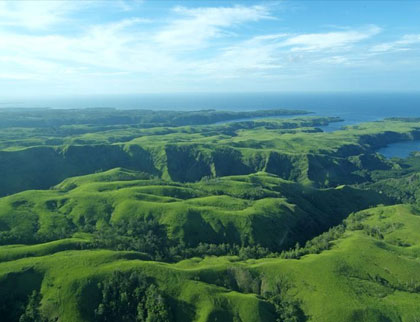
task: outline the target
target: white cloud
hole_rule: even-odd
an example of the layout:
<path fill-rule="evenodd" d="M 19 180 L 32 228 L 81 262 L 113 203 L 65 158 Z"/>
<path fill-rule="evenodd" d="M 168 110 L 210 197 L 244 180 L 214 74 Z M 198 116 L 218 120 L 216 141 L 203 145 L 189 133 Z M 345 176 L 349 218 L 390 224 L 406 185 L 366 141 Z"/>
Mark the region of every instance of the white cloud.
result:
<path fill-rule="evenodd" d="M 304 34 L 289 38 L 280 45 L 291 47 L 291 51 L 297 52 L 302 51 L 311 52 L 315 51 L 330 50 L 341 49 L 371 37 L 379 33 L 382 30 L 376 26 L 371 26 L 363 30 L 354 30 L 334 32 L 322 33 Z"/>
<path fill-rule="evenodd" d="M 139 32 L 135 27 L 142 23 L 143 19 L 135 18 L 124 20 L 114 23 L 99 25 L 88 28 L 84 34 L 77 36 L 49 35 L 34 35 L 18 34 L 7 32 L 0 32 L 0 63 L 11 57 L 18 57 L 12 61 L 16 65 L 36 71 L 41 74 L 49 74 L 53 77 L 60 77 L 56 74 L 69 69 L 77 70 L 81 73 L 94 69 L 111 69 L 115 71 L 123 71 L 142 72 L 154 67 L 155 61 L 164 61 L 165 54 L 156 52 L 147 42 L 143 33 Z M 133 27 L 134 31 L 126 32 Z"/>
<path fill-rule="evenodd" d="M 354 58 L 358 55 L 353 52 L 352 46 L 375 35 L 380 32 L 380 28 L 372 26 L 362 29 L 324 33 L 293 35 L 281 33 L 257 36 L 224 49 L 219 55 L 203 61 L 197 62 L 195 69 L 213 77 L 248 77 L 266 75 L 299 69 L 299 66 L 306 66 L 310 64 L 342 65 L 359 64 L 361 59 Z M 346 54 L 354 57 L 350 59 Z M 343 53 L 337 56 L 337 52 Z"/>
<path fill-rule="evenodd" d="M 281 68 L 280 55 L 278 51 L 278 41 L 287 37 L 287 34 L 272 34 L 268 35 L 258 36 L 226 48 L 218 55 L 206 60 L 196 62 L 195 70 L 213 77 L 233 78 L 264 73 L 271 70 Z"/>
<path fill-rule="evenodd" d="M 184 7 L 176 7 L 173 12 L 184 17 L 174 21 L 156 35 L 156 41 L 161 45 L 167 47 L 187 49 L 195 49 L 204 45 L 208 39 L 224 36 L 228 33 L 227 28 L 248 22 L 257 21 L 264 19 L 272 19 L 267 8 L 263 6 L 253 6 L 249 7 L 239 6 L 233 7 L 222 7 L 189 9 Z"/>
<path fill-rule="evenodd" d="M 0 75 L 0 79 L 11 80 L 20 80 L 18 81 L 27 80 L 39 80 L 39 76 L 35 74 L 21 73 L 7 73 L 1 72 Z"/>
<path fill-rule="evenodd" d="M 379 53 L 394 51 L 403 51 L 408 50 L 410 49 L 410 45 L 420 44 L 420 34 L 408 34 L 410 35 L 405 35 L 400 39 L 396 41 L 378 44 L 372 47 L 369 51 Z"/>
<path fill-rule="evenodd" d="M 322 58 L 320 59 L 315 61 L 316 63 L 327 64 L 346 65 L 350 64 L 351 63 L 348 57 L 342 56 L 331 56 L 329 57 Z"/>
<path fill-rule="evenodd" d="M 150 21 L 142 18 L 130 18 L 111 23 L 97 25 L 85 28 L 85 32 L 79 35 L 66 36 L 58 34 L 42 35 L 31 35 L 0 30 L 0 70 L 5 65 L 18 70 L 26 70 L 39 75 L 45 79 L 57 79 L 67 77 L 101 75 L 116 76 L 137 73 L 138 77 L 149 77 L 155 75 L 167 75 L 196 74 L 211 69 L 210 63 L 205 67 L 197 68 L 197 62 L 180 55 L 177 48 L 170 48 L 162 49 L 162 45 L 171 47 L 171 41 L 165 42 L 163 38 L 175 35 L 186 37 L 184 42 L 173 40 L 177 46 L 202 43 L 212 37 L 218 37 L 223 35 L 222 29 L 235 26 L 248 21 L 269 18 L 267 9 L 261 6 L 246 7 L 237 6 L 229 8 L 206 8 L 188 9 L 179 7 L 175 9 L 176 13 L 185 16 L 184 19 L 171 22 L 162 30 L 153 32 L 141 28 L 142 23 Z M 259 57 L 261 63 L 256 62 L 247 69 L 263 68 L 265 56 L 257 47 L 254 51 L 247 50 L 247 57 Z M 199 26 L 201 31 L 198 35 L 194 33 L 187 37 L 187 27 L 193 27 L 193 33 Z M 262 35 L 261 40 L 276 39 L 285 35 L 269 35 L 267 39 Z M 235 59 L 235 50 L 224 55 L 230 59 Z M 244 63 L 248 60 L 243 56 Z"/>
<path fill-rule="evenodd" d="M 118 7 L 123 11 L 128 12 L 134 10 L 137 6 L 142 4 L 145 1 L 141 0 L 128 0 L 130 1 L 124 0 L 117 0 L 116 3 L 117 7 Z"/>
<path fill-rule="evenodd" d="M 44 29 L 54 24 L 56 24 L 66 19 L 68 14 L 78 9 L 83 5 L 89 3 L 85 1 L 28 1 L 20 0 L 18 1 L 0 1 L 0 26 L 22 27 L 29 29 Z"/>
<path fill-rule="evenodd" d="M 29 35 L 0 32 L 0 67 L 8 64 L 10 73 L 13 69 L 35 75 L 40 79 L 56 80 L 66 78 L 70 81 L 82 77 L 117 77 L 130 76 L 144 79 L 185 77 L 189 75 L 199 78 L 209 77 L 215 79 L 238 78 L 242 77 L 265 76 L 312 61 L 318 63 L 345 63 L 344 58 L 334 57 L 321 59 L 317 57 L 313 58 L 308 56 L 311 52 L 336 48 L 342 48 L 348 45 L 365 39 L 379 29 L 371 27 L 363 31 L 348 31 L 335 33 L 292 35 L 283 33 L 259 35 L 247 40 L 237 42 L 224 48 L 220 47 L 208 58 L 200 58 L 200 54 L 194 59 L 177 48 L 162 48 L 162 43 L 156 43 L 156 39 L 162 36 L 162 31 L 151 32 L 142 28 L 145 19 L 137 18 L 130 18 L 111 23 L 98 25 L 87 28 L 83 34 L 76 36 L 52 35 Z M 222 37 L 223 33 L 221 28 L 231 27 L 248 19 L 261 19 L 269 16 L 267 12 L 259 7 L 251 7 L 249 12 L 243 7 L 234 7 L 228 10 L 228 8 L 186 9 L 177 8 L 177 12 L 184 9 L 192 19 L 193 24 L 199 23 L 208 27 L 206 32 L 193 39 L 187 38 L 186 43 L 198 45 L 212 37 Z M 211 17 L 216 16 L 216 12 L 223 13 L 217 21 Z M 183 33 L 182 29 L 175 29 L 175 33 Z M 168 25 L 178 24 L 178 20 Z M 177 46 L 183 44 L 176 41 Z"/>

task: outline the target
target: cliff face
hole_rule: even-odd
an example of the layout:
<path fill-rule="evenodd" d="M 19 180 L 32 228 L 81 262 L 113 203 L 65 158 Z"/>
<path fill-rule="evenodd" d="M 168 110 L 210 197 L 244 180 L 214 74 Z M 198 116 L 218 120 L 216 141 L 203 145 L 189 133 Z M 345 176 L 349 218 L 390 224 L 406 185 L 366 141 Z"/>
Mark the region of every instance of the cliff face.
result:
<path fill-rule="evenodd" d="M 0 195 L 10 194 L 20 191 L 31 189 L 43 189 L 48 188 L 58 183 L 68 177 L 86 174 L 118 167 L 124 167 L 154 174 L 160 173 L 155 168 L 150 154 L 139 146 L 131 146 L 127 149 L 120 145 L 84 145 L 82 146 L 68 146 L 64 148 L 42 147 L 36 147 L 15 151 L 0 151 L 0 171 L 2 178 L 0 185 Z"/>
<path fill-rule="evenodd" d="M 157 145 L 153 147 L 149 145 L 131 144 L 72 145 L 63 147 L 34 147 L 13 151 L 0 151 L 0 171 L 2 178 L 0 185 L 0 196 L 29 189 L 45 189 L 58 183 L 67 177 L 87 174 L 119 167 L 145 172 L 153 175 L 180 182 L 193 182 L 208 177 L 247 174 L 263 171 L 277 175 L 281 178 L 303 183 L 309 183 L 319 187 L 331 187 L 343 184 L 350 184 L 370 180 L 362 170 L 378 170 L 389 169 L 392 165 L 387 161 L 372 153 L 378 148 L 397 141 L 413 139 L 420 136 L 419 130 L 408 133 L 388 132 L 361 136 L 358 144 L 344 144 L 333 151 L 325 151 L 321 150 L 316 153 L 288 152 L 274 148 L 269 149 L 245 148 L 226 145 L 220 146 L 214 144 L 178 143 Z"/>

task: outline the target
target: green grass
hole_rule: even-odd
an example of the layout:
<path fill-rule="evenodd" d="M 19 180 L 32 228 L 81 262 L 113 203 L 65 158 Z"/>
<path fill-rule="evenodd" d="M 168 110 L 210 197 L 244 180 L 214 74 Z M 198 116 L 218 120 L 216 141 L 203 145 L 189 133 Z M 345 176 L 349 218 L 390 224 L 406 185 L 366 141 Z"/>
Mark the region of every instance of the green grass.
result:
<path fill-rule="evenodd" d="M 115 270 L 129 271 L 135 269 L 139 269 L 145 274 L 153 278 L 165 293 L 169 294 L 178 304 L 174 309 L 175 316 L 182 322 L 187 317 L 195 321 L 203 321 L 214 320 L 214 316 L 225 317 L 239 316 L 249 321 L 260 321 L 272 316 L 271 307 L 265 303 L 253 294 L 243 294 L 203 282 L 199 280 L 200 271 L 182 270 L 171 265 L 152 262 L 145 262 L 135 259 L 135 254 L 97 250 L 95 251 L 68 251 L 39 258 L 23 259 L 7 263 L 0 263 L 0 272 L 1 276 L 28 267 L 42 275 L 42 283 L 39 288 L 43 296 L 42 306 L 50 317 L 59 316 L 62 321 L 82 321 L 91 319 L 96 303 L 94 295 L 98 296 L 96 286 L 97 282 Z"/>
<path fill-rule="evenodd" d="M 30 245 L 10 245 L 0 246 L 0 262 L 6 262 L 28 257 L 36 257 L 48 255 L 67 250 L 78 250 L 82 249 L 88 245 L 89 241 L 88 239 L 74 238 L 67 238 L 42 244 Z"/>
<path fill-rule="evenodd" d="M 227 321 L 234 321 L 235 317 L 245 321 L 274 321 L 273 307 L 257 294 L 234 290 L 222 285 L 223 277 L 233 268 L 253 271 L 261 280 L 261 292 L 269 291 L 278 280 L 288 281 L 288 293 L 301 301 L 303 309 L 311 321 L 415 321 L 419 317 L 418 304 L 420 294 L 412 288 L 420 286 L 419 238 L 420 218 L 409 206 L 394 206 L 369 209 L 357 214 L 358 222 L 365 226 L 383 225 L 389 222 L 402 224 L 379 239 L 365 234 L 363 230 L 348 230 L 343 237 L 334 242 L 333 248 L 316 255 L 308 255 L 299 260 L 273 259 L 250 260 L 243 262 L 234 257 L 213 257 L 185 260 L 175 264 L 144 261 L 136 257 L 136 253 L 99 250 L 72 250 L 56 252 L 49 244 L 37 245 L 38 249 L 45 249 L 38 256 L 0 262 L 0 284 L 9 287 L 6 281 L 16 273 L 43 276 L 39 288 L 42 295 L 42 308 L 50 317 L 59 316 L 64 321 L 86 321 L 91 319 L 97 296 L 96 282 L 117 270 L 127 271 L 137 269 L 155 280 L 163 292 L 171 298 L 176 321 L 216 321 L 215 317 Z M 391 241 L 398 237 L 412 246 L 397 246 Z M 0 252 L 11 251 L 2 247 Z"/>
<path fill-rule="evenodd" d="M 119 167 L 127 168 L 170 180 L 184 182 L 194 182 L 206 177 L 246 174 L 264 171 L 275 174 L 285 179 L 322 187 L 329 187 L 345 183 L 349 184 L 366 181 L 370 177 L 362 170 L 391 169 L 395 164 L 378 156 L 371 155 L 377 148 L 396 141 L 413 139 L 417 134 L 419 123 L 391 120 L 350 127 L 344 130 L 330 133 L 319 132 L 315 127 L 335 120 L 326 118 L 304 117 L 295 119 L 279 120 L 263 120 L 215 125 L 141 128 L 137 125 L 130 125 L 93 128 L 89 125 L 84 125 L 83 133 L 78 133 L 80 125 L 68 126 L 55 132 L 42 128 L 17 129 L 0 131 L 0 140 L 4 140 L 3 147 L 0 141 L 0 172 L 4 175 L 0 184 L 0 196 L 28 189 L 44 189 L 56 184 L 68 177 L 87 174 Z M 26 137 L 32 130 L 34 138 Z"/>
<path fill-rule="evenodd" d="M 389 243 L 396 235 L 406 242 L 413 241 L 411 235 L 416 235 L 420 228 L 420 217 L 415 214 L 409 206 L 393 206 L 367 210 L 362 213 L 368 216 L 362 221 L 363 225 L 384 225 L 382 218 L 384 215 L 390 223 L 402 222 L 405 228 L 397 228 L 394 232 L 385 233 L 385 238 L 379 240 L 370 236 L 366 236 L 362 231 L 349 231 L 342 239 L 337 241 L 334 248 L 319 255 L 309 255 L 298 261 L 294 260 L 277 261 L 273 259 L 271 263 L 261 262 L 255 266 L 268 275 L 278 271 L 292 278 L 298 296 L 304 301 L 304 305 L 314 321 L 386 321 L 414 321 L 419 318 L 418 303 L 420 295 L 418 290 L 414 292 L 410 285 L 420 285 L 419 262 L 417 249 L 418 245 L 413 243 L 411 247 L 399 247 Z"/>
<path fill-rule="evenodd" d="M 235 176 L 204 180 L 196 183 L 185 184 L 169 182 L 158 179 L 144 179 L 144 174 L 123 169 L 115 169 L 102 173 L 67 179 L 53 189 L 42 191 L 27 191 L 0 199 L 0 240 L 4 243 L 30 243 L 53 240 L 68 237 L 77 232 L 95 229 L 104 223 L 115 223 L 132 218 L 153 218 L 165 226 L 171 240 L 195 246 L 201 242 L 218 244 L 225 243 L 244 245 L 261 245 L 277 251 L 293 246 L 297 242 L 303 243 L 332 226 L 337 224 L 350 213 L 368 207 L 383 203 L 388 203 L 388 199 L 376 192 L 345 187 L 332 188 L 319 190 L 281 179 L 273 175 L 262 173 L 245 176 Z"/>

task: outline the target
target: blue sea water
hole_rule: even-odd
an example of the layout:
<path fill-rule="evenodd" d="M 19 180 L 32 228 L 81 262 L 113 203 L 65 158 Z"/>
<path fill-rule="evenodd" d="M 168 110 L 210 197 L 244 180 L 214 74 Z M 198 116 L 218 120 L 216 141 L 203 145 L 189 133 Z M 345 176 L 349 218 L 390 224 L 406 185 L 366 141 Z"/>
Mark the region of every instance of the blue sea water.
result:
<path fill-rule="evenodd" d="M 77 108 L 110 107 L 122 109 L 184 110 L 195 110 L 210 109 L 240 111 L 281 108 L 300 109 L 310 111 L 319 116 L 337 116 L 343 119 L 343 122 L 333 123 L 322 129 L 326 131 L 333 131 L 339 129 L 343 126 L 392 117 L 420 117 L 420 93 L 192 93 L 188 94 L 156 94 L 100 96 L 75 96 L 71 97 L 26 99 L 0 101 L 0 108 L 23 107 Z M 419 149 L 418 142 L 412 142 L 413 146 L 406 142 L 404 147 L 396 146 L 390 146 L 388 150 L 381 151 L 388 157 L 405 157 L 408 153 Z"/>
<path fill-rule="evenodd" d="M 205 93 L 175 94 L 149 94 L 127 95 L 77 96 L 54 98 L 43 98 L 0 100 L 0 107 L 36 107 L 71 108 L 113 107 L 123 109 L 183 110 L 217 109 L 222 110 L 251 110 L 280 108 L 303 109 L 312 111 L 318 114 L 339 116 L 360 121 L 395 116 L 420 116 L 420 92 L 416 93 Z"/>
<path fill-rule="evenodd" d="M 383 155 L 387 158 L 397 157 L 402 158 L 404 158 L 410 155 L 410 153 L 420 151 L 420 141 L 418 140 L 414 140 L 416 141 L 411 141 L 401 142 L 390 144 L 386 147 L 379 149 L 377 152 L 382 154 Z"/>

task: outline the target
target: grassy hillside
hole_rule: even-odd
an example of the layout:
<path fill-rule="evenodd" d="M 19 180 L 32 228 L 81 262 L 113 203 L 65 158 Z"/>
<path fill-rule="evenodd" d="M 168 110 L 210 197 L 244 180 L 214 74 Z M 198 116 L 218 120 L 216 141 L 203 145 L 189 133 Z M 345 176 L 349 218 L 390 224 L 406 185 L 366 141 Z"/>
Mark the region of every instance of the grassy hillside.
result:
<path fill-rule="evenodd" d="M 11 260 L 3 259 L 0 268 L 2 292 L 7 292 L 7 297 L 1 296 L 3 306 L 9 298 L 23 299 L 35 288 L 42 294 L 41 309 L 48 317 L 60 316 L 62 321 L 94 321 L 93 312 L 99 301 L 98 281 L 116 271 L 139 271 L 156 283 L 168 299 L 169 306 L 175 321 L 239 321 L 274 321 L 277 314 L 271 294 L 281 289 L 283 300 L 295 301 L 309 321 L 415 321 L 419 318 L 418 303 L 420 296 L 419 238 L 420 218 L 410 206 L 376 207 L 357 213 L 346 220 L 346 229 L 342 236 L 332 242 L 332 248 L 319 254 L 306 255 L 300 259 L 267 259 L 240 261 L 234 257 L 210 257 L 203 259 L 194 258 L 174 264 L 144 261 L 136 253 L 99 250 L 72 250 L 55 252 L 48 243 L 38 247 L 51 250 L 52 255 L 40 254 L 34 257 Z M 30 278 L 31 284 L 24 283 Z M 22 283 L 22 287 L 15 288 Z"/>
<path fill-rule="evenodd" d="M 418 233 L 420 217 L 410 206 L 393 206 L 367 210 L 352 216 L 347 220 L 348 226 L 343 236 L 334 242 L 333 248 L 318 255 L 308 255 L 297 261 L 293 260 L 280 261 L 274 260 L 270 262 L 260 261 L 255 267 L 268 275 L 278 272 L 290 277 L 293 285 L 292 292 L 296 292 L 296 296 L 302 299 L 304 308 L 313 321 L 417 321 L 420 317 L 420 312 L 418 308 L 420 279 L 419 270 Z"/>
<path fill-rule="evenodd" d="M 225 165 L 232 161 L 241 164 L 240 174 L 258 171 L 263 164 L 255 164 L 255 159 L 266 158 L 266 154 L 253 150 L 251 155 L 244 153 L 250 160 L 246 161 L 241 150 L 226 146 L 217 150 L 218 143 L 221 139 L 236 136 L 236 132 L 244 129 L 259 128 L 264 129 L 268 127 L 277 133 L 293 131 L 316 131 L 309 126 L 328 123 L 328 119 L 310 118 L 290 121 L 249 122 L 201 127 L 181 127 L 142 129 L 135 126 L 113 129 L 93 129 L 88 127 L 92 132 L 83 135 L 67 133 L 68 128 L 60 128 L 55 131 L 39 129 L 32 129 L 39 134 L 27 139 L 22 133 L 27 133 L 21 129 L 7 130 L 4 136 L 3 148 L 0 152 L 0 173 L 4 174 L 0 187 L 0 195 L 36 188 L 47 188 L 71 176 L 87 174 L 119 167 L 123 167 L 146 172 L 158 176 L 177 181 L 196 181 L 205 176 L 213 175 L 234 174 Z M 229 160 L 223 160 L 224 156 L 229 156 Z M 189 171 L 185 172 L 187 166 Z"/>
<path fill-rule="evenodd" d="M 321 132 L 316 127 L 334 120 L 326 118 L 300 118 L 302 119 L 256 121 L 232 123 L 221 125 L 177 127 L 142 129 L 131 126 L 121 129 L 104 129 L 85 134 L 52 135 L 51 133 L 29 139 L 21 137 L 21 129 L 17 133 L 5 135 L 4 147 L 0 152 L 0 171 L 3 179 L 0 183 L 0 196 L 29 189 L 44 189 L 56 184 L 68 177 L 87 174 L 119 167 L 145 172 L 164 179 L 182 182 L 194 182 L 206 177 L 214 177 L 253 173 L 263 171 L 278 175 L 284 179 L 321 187 L 333 187 L 343 184 L 361 183 L 370 180 L 370 171 L 392 169 L 395 164 L 374 153 L 377 148 L 396 141 L 417 138 L 419 124 L 415 122 L 393 121 L 376 122 L 352 127 L 345 130 L 328 133 Z"/>
<path fill-rule="evenodd" d="M 0 321 L 155 321 L 305 322 L 389 321 L 420 322 L 420 213 L 418 209 L 420 161 L 418 154 L 405 159 L 386 159 L 375 151 L 389 143 L 420 138 L 420 120 L 395 119 L 352 126 L 335 132 L 322 132 L 318 127 L 338 120 L 334 118 L 304 117 L 289 119 L 263 119 L 209 125 L 215 122 L 241 118 L 272 116 L 293 112 L 271 111 L 239 113 L 208 111 L 186 112 L 119 111 L 93 109 L 76 115 L 73 111 L 1 111 L 6 120 L 0 124 Z"/>
<path fill-rule="evenodd" d="M 155 220 L 166 228 L 168 239 L 173 243 L 182 243 L 193 248 L 200 243 L 220 244 L 224 243 L 248 246 L 259 245 L 277 251 L 293 246 L 298 242 L 302 243 L 338 223 L 352 212 L 389 201 L 377 192 L 366 190 L 360 190 L 345 186 L 319 190 L 282 179 L 264 172 L 246 176 L 235 176 L 212 179 L 206 179 L 196 183 L 185 184 L 169 182 L 158 179 L 145 179 L 143 173 L 118 168 L 102 173 L 67 179 L 53 189 L 44 191 L 28 191 L 0 199 L 0 243 L 33 243 L 71 237 L 76 232 L 96 232 L 106 227 L 133 220 Z"/>

